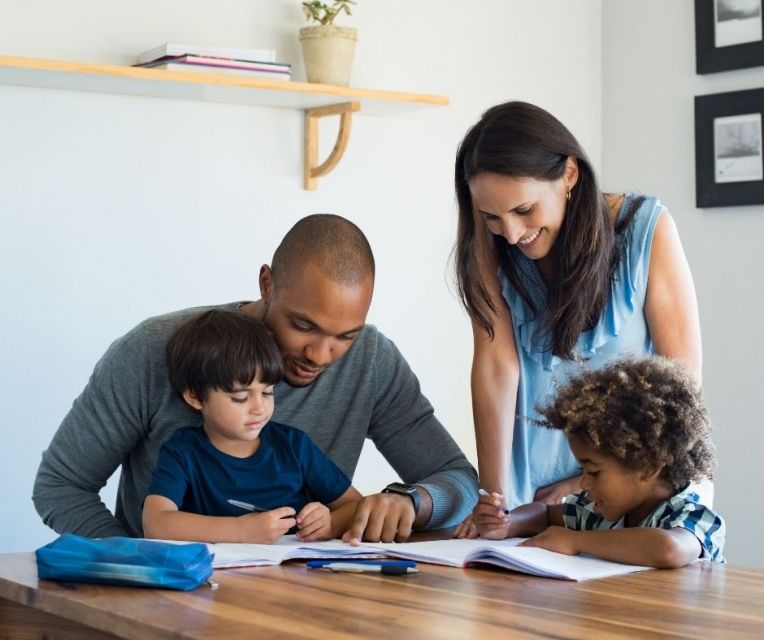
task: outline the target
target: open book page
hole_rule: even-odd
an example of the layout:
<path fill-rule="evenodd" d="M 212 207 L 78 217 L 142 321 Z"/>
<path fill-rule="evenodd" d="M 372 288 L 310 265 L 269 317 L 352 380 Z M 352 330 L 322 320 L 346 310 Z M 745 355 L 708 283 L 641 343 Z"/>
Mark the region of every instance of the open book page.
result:
<path fill-rule="evenodd" d="M 383 543 L 375 546 L 383 548 L 391 555 L 408 559 L 452 566 L 468 566 L 474 563 L 481 563 L 539 576 L 571 580 L 584 580 L 625 574 L 650 568 L 648 567 L 623 564 L 582 555 L 570 556 L 535 547 L 518 547 L 523 538 L 513 538 L 494 541 L 477 539 L 471 540 L 445 540 L 409 543 Z"/>
<path fill-rule="evenodd" d="M 485 547 L 477 550 L 467 558 L 466 562 L 486 563 L 503 568 L 540 576 L 578 581 L 620 575 L 649 569 L 650 567 L 623 564 L 583 555 L 570 556 L 535 547 L 515 547 L 508 548 Z"/>
<path fill-rule="evenodd" d="M 286 536 L 274 544 L 250 544 L 226 543 L 208 544 L 209 551 L 215 555 L 213 568 L 223 568 L 276 565 L 288 560 L 377 558 L 387 556 L 455 567 L 469 566 L 473 564 L 488 564 L 510 570 L 546 577 L 571 580 L 584 580 L 625 574 L 649 568 L 617 563 L 582 555 L 570 556 L 535 547 L 518 547 L 521 538 L 492 541 L 480 539 L 453 539 L 405 543 L 385 543 L 365 544 L 354 547 L 339 540 L 306 543 L 300 541 L 294 536 Z"/>
<path fill-rule="evenodd" d="M 355 547 L 339 540 L 303 543 L 293 535 L 282 537 L 278 542 L 271 544 L 221 543 L 208 544 L 209 551 L 214 554 L 213 568 L 226 568 L 250 566 L 265 566 L 276 565 L 288 560 L 297 559 L 347 559 L 378 558 L 384 555 L 380 550 L 366 545 Z"/>
<path fill-rule="evenodd" d="M 289 552 L 299 548 L 299 544 L 292 543 L 279 544 L 216 543 L 207 545 L 210 553 L 214 554 L 213 568 L 224 568 L 248 566 L 266 566 L 280 564 Z"/>
<path fill-rule="evenodd" d="M 404 543 L 376 543 L 374 546 L 395 557 L 423 562 L 459 567 L 464 566 L 467 556 L 488 544 L 495 544 L 502 547 L 516 546 L 522 539 L 516 538 L 498 541 L 488 541 L 484 539 L 452 539 Z"/>

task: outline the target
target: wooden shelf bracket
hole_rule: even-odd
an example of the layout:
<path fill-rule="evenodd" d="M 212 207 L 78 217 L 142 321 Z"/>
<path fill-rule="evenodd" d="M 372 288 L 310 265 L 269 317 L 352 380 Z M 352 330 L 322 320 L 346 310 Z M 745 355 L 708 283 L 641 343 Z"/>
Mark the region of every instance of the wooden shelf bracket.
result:
<path fill-rule="evenodd" d="M 423 107 L 445 106 L 450 103 L 446 96 L 340 86 L 225 75 L 221 73 L 156 69 L 117 65 L 0 55 L 0 86 L 13 85 L 60 90 L 85 91 L 112 94 L 242 104 L 271 108 L 276 107 L 304 110 L 303 188 L 307 190 L 317 190 L 319 177 L 326 175 L 338 165 L 348 145 L 353 112 L 359 112 L 362 102 L 364 114 L 381 116 L 408 111 Z M 319 122 L 322 117 L 340 115 L 339 131 L 332 151 L 323 163 L 319 163 Z"/>
<path fill-rule="evenodd" d="M 354 101 L 340 104 L 304 109 L 304 149 L 303 172 L 303 188 L 307 190 L 316 190 L 318 186 L 318 178 L 327 174 L 335 168 L 341 159 L 346 149 L 350 134 L 352 113 L 360 110 L 360 102 Z M 319 130 L 319 120 L 324 117 L 340 115 L 340 127 L 335 145 L 327 159 L 322 163 L 318 164 Z"/>

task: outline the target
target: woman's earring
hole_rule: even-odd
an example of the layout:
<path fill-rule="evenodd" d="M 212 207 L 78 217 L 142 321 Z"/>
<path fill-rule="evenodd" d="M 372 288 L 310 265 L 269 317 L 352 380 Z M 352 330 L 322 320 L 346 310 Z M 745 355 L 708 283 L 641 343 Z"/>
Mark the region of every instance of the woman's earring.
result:
<path fill-rule="evenodd" d="M 566 197 L 567 201 L 570 201 L 571 197 L 571 189 L 568 189 L 567 192 Z"/>

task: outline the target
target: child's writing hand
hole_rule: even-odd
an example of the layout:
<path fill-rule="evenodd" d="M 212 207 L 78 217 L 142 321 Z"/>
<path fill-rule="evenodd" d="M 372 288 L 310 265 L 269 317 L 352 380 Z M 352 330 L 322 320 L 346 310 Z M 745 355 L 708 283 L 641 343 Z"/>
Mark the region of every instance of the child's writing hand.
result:
<path fill-rule="evenodd" d="M 306 504 L 297 515 L 296 519 L 298 530 L 297 536 L 300 540 L 305 541 L 327 540 L 332 538 L 331 516 L 329 508 L 320 502 L 314 502 Z"/>
<path fill-rule="evenodd" d="M 538 547 L 552 551 L 569 555 L 575 555 L 579 552 L 576 543 L 576 538 L 577 532 L 558 526 L 551 526 L 540 533 L 531 538 L 522 542 L 519 546 Z"/>
<path fill-rule="evenodd" d="M 509 515 L 504 513 L 505 505 L 504 498 L 501 494 L 494 492 L 489 494 L 481 490 L 481 494 L 478 502 L 472 513 L 473 521 L 476 527 L 479 537 L 489 539 L 503 539 L 509 536 L 510 526 Z"/>
<path fill-rule="evenodd" d="M 452 538 L 465 539 L 463 538 L 473 539 L 478 537 L 477 528 L 474 522 L 472 511 L 456 528 L 453 534 Z"/>
<path fill-rule="evenodd" d="M 265 512 L 248 514 L 239 516 L 238 521 L 242 542 L 271 544 L 276 542 L 291 528 L 296 525 L 295 510 L 291 507 L 281 507 Z"/>

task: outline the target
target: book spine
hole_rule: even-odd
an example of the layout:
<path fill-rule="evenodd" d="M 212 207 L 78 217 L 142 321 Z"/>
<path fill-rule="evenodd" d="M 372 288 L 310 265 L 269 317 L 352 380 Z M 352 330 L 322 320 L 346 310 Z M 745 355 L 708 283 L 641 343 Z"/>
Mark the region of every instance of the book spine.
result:
<path fill-rule="evenodd" d="M 175 61 L 152 65 L 143 65 L 147 68 L 168 67 L 168 68 L 177 67 L 192 68 L 211 70 L 218 70 L 222 72 L 229 71 L 251 72 L 271 76 L 291 76 L 291 71 L 287 70 L 261 69 L 247 67 L 227 66 L 223 66 L 192 62 L 184 62 Z"/>
<path fill-rule="evenodd" d="M 172 63 L 163 63 L 159 64 L 139 65 L 145 68 L 158 70 L 181 71 L 189 71 L 203 73 L 215 73 L 245 77 L 278 80 L 283 80 L 287 81 L 291 79 L 291 73 L 279 72 L 264 70 L 242 69 L 227 67 L 217 67 L 209 65 L 203 65 L 191 63 L 176 62 Z"/>
<path fill-rule="evenodd" d="M 289 73 L 291 70 L 291 65 L 284 63 L 250 62 L 228 58 L 191 56 L 183 56 L 176 58 L 167 58 L 165 62 L 177 62 L 208 65 L 213 66 L 247 69 L 272 71 Z"/>
<path fill-rule="evenodd" d="M 262 49 L 252 50 L 220 49 L 197 47 L 189 47 L 190 50 L 170 52 L 167 55 L 192 55 L 206 57 L 220 57 L 255 62 L 259 61 L 271 63 L 275 62 L 276 54 L 275 50 L 268 50 Z"/>
<path fill-rule="evenodd" d="M 276 53 L 274 49 L 231 49 L 204 47 L 190 45 L 166 44 L 142 53 L 137 57 L 135 65 L 141 65 L 158 60 L 162 58 L 177 57 L 189 55 L 205 57 L 217 57 L 227 59 L 236 59 L 251 62 L 258 62 L 275 63 Z"/>

